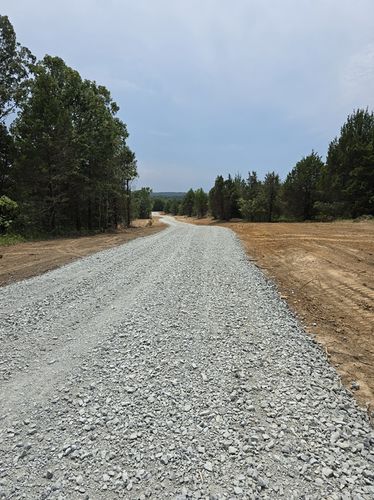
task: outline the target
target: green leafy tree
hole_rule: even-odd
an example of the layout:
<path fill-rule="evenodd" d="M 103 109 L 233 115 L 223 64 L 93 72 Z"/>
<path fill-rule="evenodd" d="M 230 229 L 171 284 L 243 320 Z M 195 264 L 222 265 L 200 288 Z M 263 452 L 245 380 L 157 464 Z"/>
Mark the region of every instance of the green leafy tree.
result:
<path fill-rule="evenodd" d="M 274 218 L 280 215 L 280 209 L 279 198 L 281 185 L 279 175 L 274 172 L 268 172 L 265 176 L 263 184 L 263 196 L 266 219 L 268 222 L 272 222 Z"/>
<path fill-rule="evenodd" d="M 216 177 L 215 183 L 213 187 L 209 193 L 209 208 L 212 215 L 214 219 L 224 219 L 224 180 L 221 175 Z"/>
<path fill-rule="evenodd" d="M 125 124 L 118 121 L 120 127 L 120 131 L 117 138 L 118 148 L 115 158 L 114 166 L 117 164 L 115 182 L 115 193 L 121 203 L 122 209 L 120 213 L 121 222 L 125 224 L 128 228 L 130 226 L 133 216 L 131 212 L 131 182 L 138 176 L 137 171 L 137 163 L 135 153 L 126 145 L 127 132 Z"/>
<path fill-rule="evenodd" d="M 153 211 L 157 211 L 159 212 L 164 211 L 165 205 L 165 200 L 161 198 L 155 198 L 153 201 Z"/>
<path fill-rule="evenodd" d="M 221 176 L 217 176 L 214 187 L 209 191 L 209 208 L 212 215 L 215 219 L 230 220 L 231 218 L 240 216 L 239 205 L 239 194 L 242 184 L 238 178 L 232 179 L 230 174 L 226 180 Z"/>
<path fill-rule="evenodd" d="M 225 220 L 230 220 L 231 218 L 235 218 L 240 217 L 239 203 L 239 199 L 241 188 L 241 180 L 239 183 L 237 178 L 233 180 L 230 174 L 224 182 L 224 200 L 223 207 L 224 209 L 222 219 Z"/>
<path fill-rule="evenodd" d="M 306 220 L 312 219 L 314 215 L 314 206 L 317 201 L 319 196 L 318 189 L 324 165 L 320 156 L 313 151 L 310 155 L 301 159 L 291 171 L 288 175 L 283 185 L 282 194 L 287 214 L 294 218 Z"/>
<path fill-rule="evenodd" d="M 13 138 L 4 124 L 0 123 L 0 193 L 9 193 L 12 186 L 12 167 L 14 159 L 14 147 Z"/>
<path fill-rule="evenodd" d="M 30 71 L 35 61 L 34 57 L 28 49 L 20 45 L 16 39 L 16 34 L 7 16 L 0 15 L 0 122 L 16 110 L 17 106 L 24 100 L 27 95 L 29 86 Z"/>
<path fill-rule="evenodd" d="M 30 95 L 13 127 L 17 152 L 16 177 L 22 207 L 29 217 L 29 222 L 35 224 L 42 230 L 56 231 L 60 228 L 73 228 L 104 229 L 124 221 L 128 226 L 131 218 L 130 182 L 136 175 L 136 157 L 126 144 L 128 134 L 126 125 L 116 117 L 118 106 L 112 101 L 108 89 L 89 81 L 83 81 L 78 73 L 67 66 L 61 58 L 46 56 L 35 68 L 35 77 L 32 82 Z"/>
<path fill-rule="evenodd" d="M 4 195 L 0 197 L 0 234 L 3 234 L 8 231 L 12 226 L 18 214 L 18 205 L 15 201 Z"/>
<path fill-rule="evenodd" d="M 171 200 L 170 205 L 170 213 L 173 215 L 177 215 L 180 213 L 181 207 L 181 202 L 174 198 L 174 199 Z"/>
<path fill-rule="evenodd" d="M 94 82 L 86 80 L 81 83 L 78 96 L 73 109 L 72 120 L 74 129 L 75 153 L 79 159 L 78 167 L 72 171 L 72 180 L 69 184 L 72 190 L 71 197 L 74 202 L 74 214 L 77 228 L 85 220 L 88 228 L 98 227 L 104 229 L 110 226 L 117 227 L 119 222 L 129 225 L 131 218 L 131 195 L 130 184 L 132 179 L 137 176 L 135 155 L 128 147 L 126 143 L 128 137 L 127 126 L 115 116 L 119 108 L 116 103 L 112 101 L 109 91 L 103 86 L 99 86 Z"/>
<path fill-rule="evenodd" d="M 165 202 L 164 207 L 164 211 L 166 214 L 170 214 L 171 212 L 171 203 L 172 203 L 171 199 L 166 199 Z"/>
<path fill-rule="evenodd" d="M 165 198 L 164 201 L 164 207 L 163 211 L 167 214 L 177 215 L 180 214 L 181 210 L 181 201 L 176 198 Z"/>
<path fill-rule="evenodd" d="M 127 127 L 116 115 L 119 109 L 106 88 L 88 80 L 82 80 L 78 72 L 67 66 L 61 58 L 46 56 L 37 63 L 29 50 L 18 45 L 13 27 L 6 16 L 0 16 L 0 193 L 5 192 L 18 202 L 20 207 L 20 221 L 36 230 L 56 232 L 83 228 L 104 230 L 122 223 L 129 225 L 132 217 L 131 182 L 137 175 L 137 167 L 135 155 L 126 144 L 128 136 Z M 10 135 L 4 121 L 18 109 L 19 113 L 11 127 Z"/>
<path fill-rule="evenodd" d="M 193 211 L 195 215 L 199 218 L 205 217 L 207 213 L 208 209 L 208 196 L 201 187 L 195 191 L 194 198 L 194 206 Z"/>
<path fill-rule="evenodd" d="M 195 195 L 194 191 L 191 188 L 185 195 L 182 200 L 181 209 L 182 215 L 185 215 L 189 217 L 192 217 L 194 211 Z"/>
<path fill-rule="evenodd" d="M 224 209 L 224 180 L 221 175 L 216 177 L 215 184 L 209 192 L 208 199 L 209 197 L 209 207 L 211 214 L 214 219 L 220 219 L 223 217 Z"/>
<path fill-rule="evenodd" d="M 242 191 L 242 196 L 239 200 L 240 213 L 242 217 L 251 222 L 264 220 L 265 214 L 263 188 L 262 183 L 258 179 L 256 171 L 253 171 L 248 174 L 248 178 Z"/>
<path fill-rule="evenodd" d="M 67 192 L 64 188 L 68 181 L 69 175 L 73 173 L 78 167 L 75 151 L 74 130 L 71 117 L 73 104 L 79 93 L 79 88 L 81 81 L 79 74 L 66 66 L 62 59 L 46 56 L 43 61 L 35 67 L 35 77 L 32 83 L 30 97 L 23 107 L 19 117 L 15 121 L 13 129 L 18 156 L 17 163 L 17 183 L 21 191 L 21 197 L 25 202 L 25 206 L 34 221 L 37 220 L 42 228 L 53 231 L 65 218 L 65 209 L 68 203 Z"/>
<path fill-rule="evenodd" d="M 134 197 L 136 208 L 136 216 L 141 219 L 147 219 L 151 217 L 152 205 L 151 195 L 152 191 L 149 187 L 144 187 L 139 190 L 134 192 Z"/>

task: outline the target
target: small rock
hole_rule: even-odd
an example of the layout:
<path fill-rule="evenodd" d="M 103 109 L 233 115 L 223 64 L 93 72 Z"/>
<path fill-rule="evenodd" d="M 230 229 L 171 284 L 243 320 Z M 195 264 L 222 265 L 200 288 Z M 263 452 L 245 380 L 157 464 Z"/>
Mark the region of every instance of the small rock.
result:
<path fill-rule="evenodd" d="M 209 472 L 213 472 L 213 466 L 211 462 L 207 461 L 204 465 L 204 469 L 208 471 Z"/>
<path fill-rule="evenodd" d="M 81 485 L 83 482 L 83 477 L 82 475 L 78 475 L 75 480 L 77 485 Z"/>
<path fill-rule="evenodd" d="M 333 475 L 333 471 L 332 469 L 328 467 L 324 467 L 322 470 L 322 474 L 323 476 L 328 478 L 332 476 Z"/>

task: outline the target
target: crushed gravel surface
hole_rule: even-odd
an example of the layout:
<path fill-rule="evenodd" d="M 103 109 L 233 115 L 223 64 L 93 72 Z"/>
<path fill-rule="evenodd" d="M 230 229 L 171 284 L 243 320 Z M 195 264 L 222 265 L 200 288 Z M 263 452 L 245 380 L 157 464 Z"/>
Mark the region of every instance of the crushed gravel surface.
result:
<path fill-rule="evenodd" d="M 374 435 L 366 417 L 347 392 L 319 346 L 305 334 L 271 283 L 247 258 L 241 244 L 231 231 L 216 227 L 200 227 L 175 222 L 171 217 L 164 218 L 171 226 L 161 233 L 95 254 L 44 275 L 0 289 L 0 499 L 142 499 L 151 498 L 200 499 L 259 498 L 360 500 L 374 498 Z"/>

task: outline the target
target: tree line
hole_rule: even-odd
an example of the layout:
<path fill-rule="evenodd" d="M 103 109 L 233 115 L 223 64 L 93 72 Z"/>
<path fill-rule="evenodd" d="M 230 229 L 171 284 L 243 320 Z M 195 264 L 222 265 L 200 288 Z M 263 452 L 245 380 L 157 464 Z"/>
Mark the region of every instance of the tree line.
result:
<path fill-rule="evenodd" d="M 200 188 L 195 190 L 191 189 L 186 193 L 182 199 L 175 198 L 161 199 L 155 199 L 153 203 L 153 210 L 160 210 L 173 215 L 185 215 L 190 217 L 194 216 L 200 218 L 206 216 L 208 209 L 208 197 L 202 188 Z"/>
<path fill-rule="evenodd" d="M 78 72 L 66 65 L 61 58 L 48 55 L 38 62 L 29 49 L 18 44 L 14 29 L 7 16 L 0 16 L 0 233 L 12 228 L 25 233 L 30 227 L 35 232 L 46 232 L 54 234 L 74 230 L 102 230 L 122 224 L 129 225 L 131 221 L 130 183 L 138 175 L 135 154 L 127 145 L 128 131 L 125 123 L 118 118 L 119 107 L 113 100 L 108 89 L 92 81 L 82 78 Z"/>
<path fill-rule="evenodd" d="M 11 230 L 58 234 L 75 230 L 103 230 L 123 224 L 129 226 L 133 217 L 148 218 L 153 210 L 163 210 L 167 213 L 203 217 L 209 212 L 216 219 L 228 220 L 237 217 L 252 221 L 331 219 L 338 217 L 355 217 L 374 214 L 374 114 L 367 109 L 354 111 L 341 128 L 340 133 L 330 144 L 325 163 L 315 151 L 295 164 L 283 183 L 276 172 L 268 172 L 262 180 L 254 170 L 244 179 L 239 175 L 224 177 L 219 174 L 208 194 L 203 189 L 189 190 L 182 199 L 176 198 L 152 200 L 150 188 L 143 188 L 131 195 L 130 182 L 138 175 L 135 154 L 127 145 L 128 131 L 125 123 L 118 118 L 119 106 L 113 101 L 109 90 L 93 81 L 83 79 L 77 71 L 67 66 L 61 58 L 48 55 L 38 62 L 29 49 L 18 44 L 14 29 L 7 16 L 0 16 L 0 234 Z"/>
<path fill-rule="evenodd" d="M 164 211 L 174 214 L 202 217 L 209 211 L 214 219 L 228 220 L 235 218 L 243 218 L 248 221 L 265 222 L 284 220 L 300 221 L 307 220 L 331 220 L 337 218 L 354 218 L 365 215 L 374 215 L 374 114 L 367 109 L 359 109 L 351 113 L 342 127 L 339 135 L 329 145 L 326 162 L 314 151 L 299 161 L 288 174 L 283 183 L 276 172 L 268 172 L 261 181 L 255 171 L 250 172 L 245 180 L 239 175 L 225 177 L 218 175 L 214 184 L 207 195 L 201 190 L 187 192 L 183 200 L 169 200 L 165 205 Z"/>

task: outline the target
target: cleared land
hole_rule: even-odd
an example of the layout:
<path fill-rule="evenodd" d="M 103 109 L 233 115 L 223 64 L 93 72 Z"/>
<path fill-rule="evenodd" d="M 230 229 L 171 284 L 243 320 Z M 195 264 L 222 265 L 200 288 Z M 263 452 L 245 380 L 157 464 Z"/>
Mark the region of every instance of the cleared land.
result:
<path fill-rule="evenodd" d="M 374 223 L 369 221 L 355 222 L 347 221 L 330 223 L 279 223 L 275 224 L 232 222 L 219 224 L 235 231 L 243 242 L 248 253 L 261 268 L 277 282 L 280 292 L 302 321 L 309 332 L 315 334 L 318 341 L 323 344 L 332 362 L 337 368 L 346 386 L 351 388 L 352 381 L 358 382 L 360 388 L 354 392 L 358 400 L 364 406 L 370 405 L 370 410 L 374 411 L 374 317 L 373 313 L 374 293 Z M 180 217 L 177 219 L 204 225 L 214 225 L 218 223 L 210 219 L 199 220 Z"/>
<path fill-rule="evenodd" d="M 167 227 L 158 218 L 154 218 L 151 226 L 148 220 L 135 220 L 130 228 L 119 230 L 114 232 L 75 238 L 64 238 L 49 240 L 20 243 L 12 246 L 0 246 L 0 286 L 35 276 L 56 268 L 80 258 L 105 249 L 123 244 L 136 238 L 153 234 Z"/>
<path fill-rule="evenodd" d="M 321 348 L 304 332 L 270 280 L 248 259 L 242 246 L 232 231 L 219 227 L 200 227 L 164 218 L 171 226 L 158 233 L 78 260 L 51 272 L 0 289 L 0 499 L 134 499 L 323 499 L 374 499 L 374 433 L 365 414 L 342 386 L 335 370 L 330 366 Z"/>

